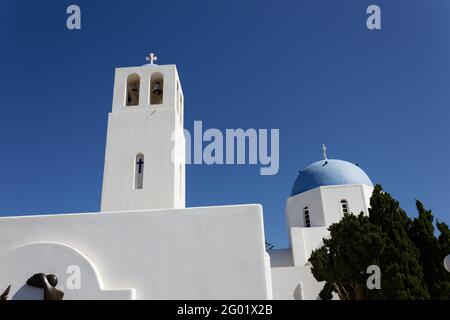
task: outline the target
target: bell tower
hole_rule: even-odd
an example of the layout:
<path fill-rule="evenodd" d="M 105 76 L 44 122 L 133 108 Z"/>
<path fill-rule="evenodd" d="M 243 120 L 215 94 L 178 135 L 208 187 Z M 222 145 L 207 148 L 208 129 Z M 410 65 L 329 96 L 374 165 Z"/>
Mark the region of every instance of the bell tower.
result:
<path fill-rule="evenodd" d="M 153 53 L 147 57 L 149 63 L 140 67 L 116 68 L 112 109 L 108 117 L 108 126 L 103 181 L 101 207 L 101 212 L 142 210 L 168 208 L 185 208 L 185 144 L 183 132 L 183 95 L 176 67 L 175 65 L 157 65 L 153 62 L 158 58 Z"/>

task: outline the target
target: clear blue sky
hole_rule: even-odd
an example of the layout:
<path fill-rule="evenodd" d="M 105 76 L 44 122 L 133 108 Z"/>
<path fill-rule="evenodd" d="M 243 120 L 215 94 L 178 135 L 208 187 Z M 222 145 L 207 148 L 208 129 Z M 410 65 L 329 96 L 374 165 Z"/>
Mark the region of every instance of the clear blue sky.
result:
<path fill-rule="evenodd" d="M 376 183 L 380 183 L 399 200 L 410 215 L 415 215 L 414 199 L 419 198 L 442 220 L 450 222 L 450 132 L 450 2 L 445 0 L 421 1 L 404 0 L 374 1 L 355 0 L 265 1 L 121 1 L 2 1 L 0 15 L 0 107 L 0 215 L 99 211 L 108 113 L 111 107 L 115 67 L 142 65 L 146 54 L 152 51 L 158 54 L 160 64 L 177 64 L 185 96 L 185 125 L 190 130 L 194 120 L 202 120 L 205 128 L 280 128 L 280 172 L 274 176 L 260 176 L 258 166 L 218 166 L 192 165 L 187 167 L 187 206 L 195 206 L 252 203 L 263 203 L 267 239 L 278 247 L 287 245 L 284 206 L 298 170 L 321 158 L 321 144 L 327 144 L 329 157 L 357 162 Z M 69 4 L 78 4 L 82 11 L 82 30 L 73 32 L 65 29 L 66 9 Z M 369 31 L 366 27 L 366 7 L 377 3 L 382 9 L 382 31 Z"/>

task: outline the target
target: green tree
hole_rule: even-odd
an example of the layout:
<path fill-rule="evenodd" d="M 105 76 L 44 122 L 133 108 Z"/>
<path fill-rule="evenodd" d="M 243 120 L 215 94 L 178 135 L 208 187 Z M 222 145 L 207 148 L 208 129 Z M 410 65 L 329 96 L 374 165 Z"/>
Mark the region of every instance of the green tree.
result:
<path fill-rule="evenodd" d="M 441 233 L 437 239 L 434 234 L 433 217 L 431 211 L 426 211 L 421 203 L 417 200 L 418 218 L 411 220 L 398 203 L 378 185 L 374 189 L 370 203 L 369 216 L 359 215 L 345 215 L 341 221 L 329 227 L 330 237 L 324 240 L 324 245 L 312 253 L 310 260 L 313 274 L 318 281 L 325 281 L 326 283 L 320 295 L 322 299 L 329 299 L 334 291 L 343 299 L 448 299 L 450 291 L 449 275 L 443 267 L 443 260 L 446 254 L 450 253 L 450 231 L 447 224 L 437 222 L 437 228 Z M 382 275 L 381 290 L 368 290 L 366 283 L 368 276 L 365 272 L 369 265 L 379 265 Z"/>
<path fill-rule="evenodd" d="M 431 210 L 426 210 L 421 202 L 416 199 L 416 205 L 418 212 L 418 217 L 414 219 L 412 227 L 409 231 L 411 238 L 419 249 L 420 253 L 420 260 L 423 268 L 424 278 L 431 299 L 450 299 L 450 274 L 443 268 L 443 261 L 446 255 L 450 253 L 449 248 L 449 236 L 450 232 L 446 223 L 437 223 L 440 234 L 439 238 L 435 238 L 434 218 Z"/>
<path fill-rule="evenodd" d="M 420 261 L 420 251 L 410 238 L 407 231 L 411 229 L 413 223 L 404 210 L 400 208 L 399 202 L 392 198 L 390 194 L 383 191 L 380 185 L 376 185 L 370 201 L 369 218 L 370 223 L 379 226 L 387 243 L 381 257 L 379 266 L 382 272 L 382 290 L 376 290 L 373 295 L 375 298 L 396 299 L 428 299 L 429 295 L 426 284 L 424 282 L 424 276 Z"/>
<path fill-rule="evenodd" d="M 326 281 L 326 284 L 320 295 L 321 299 L 330 299 L 332 291 L 336 292 L 342 300 L 366 299 L 368 295 L 365 272 L 368 265 L 379 264 L 380 252 L 383 252 L 385 245 L 385 240 L 381 234 L 381 230 L 379 227 L 369 223 L 368 217 L 362 214 L 358 215 L 346 214 L 343 218 L 340 223 L 331 225 L 329 229 L 331 238 L 323 240 L 325 245 L 313 252 L 309 261 L 312 263 L 312 270 L 313 274 L 318 281 Z"/>

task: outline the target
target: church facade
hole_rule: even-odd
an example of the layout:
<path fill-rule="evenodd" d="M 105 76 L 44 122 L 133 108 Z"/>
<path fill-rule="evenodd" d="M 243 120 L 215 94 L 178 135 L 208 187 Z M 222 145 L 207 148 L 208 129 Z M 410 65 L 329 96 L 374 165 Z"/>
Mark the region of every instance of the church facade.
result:
<path fill-rule="evenodd" d="M 183 129 L 184 101 L 181 85 L 175 65 L 157 65 L 152 62 L 143 66 L 116 69 L 112 110 L 109 114 L 101 205 L 101 212 L 92 213 L 10 217 L 0 217 L 0 292 L 9 286 L 8 299 L 39 299 L 51 296 L 52 289 L 63 293 L 65 299 L 317 299 L 323 284 L 316 281 L 311 273 L 308 259 L 312 251 L 320 246 L 323 238 L 328 236 L 327 226 L 340 220 L 344 213 L 368 213 L 369 200 L 373 189 L 372 181 L 357 165 L 344 161 L 324 158 L 300 171 L 286 204 L 286 213 L 290 248 L 266 250 L 262 207 L 258 204 L 189 208 L 185 208 L 185 143 L 183 135 L 173 133 Z M 37 285 L 27 279 L 40 273 L 43 285 Z"/>

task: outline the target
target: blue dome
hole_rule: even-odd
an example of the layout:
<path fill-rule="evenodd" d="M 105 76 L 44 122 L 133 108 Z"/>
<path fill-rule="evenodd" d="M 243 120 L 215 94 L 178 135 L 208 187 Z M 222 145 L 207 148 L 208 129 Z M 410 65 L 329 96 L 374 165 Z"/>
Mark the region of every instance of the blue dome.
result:
<path fill-rule="evenodd" d="M 325 160 L 318 161 L 306 167 L 304 170 L 300 171 L 298 176 L 293 186 L 291 196 L 322 186 L 340 185 L 359 184 L 364 184 L 373 187 L 373 183 L 364 171 L 356 165 L 342 160 L 329 159 L 325 161 Z"/>

